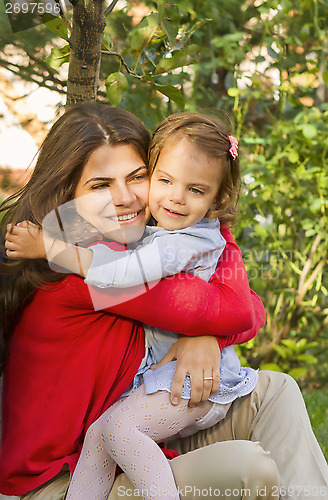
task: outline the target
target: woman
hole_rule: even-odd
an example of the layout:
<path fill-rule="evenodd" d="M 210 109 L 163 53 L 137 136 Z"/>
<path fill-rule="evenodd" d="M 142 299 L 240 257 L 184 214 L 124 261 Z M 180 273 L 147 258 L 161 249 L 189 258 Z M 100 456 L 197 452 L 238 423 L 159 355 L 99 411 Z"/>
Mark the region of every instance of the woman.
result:
<path fill-rule="evenodd" d="M 61 469 L 66 464 L 74 467 L 86 429 L 129 385 L 143 355 L 143 336 L 137 323 L 103 312 L 95 312 L 87 289 L 82 281 L 74 276 L 51 285 L 40 287 L 41 283 L 56 279 L 38 264 L 29 269 L 27 263 L 17 262 L 15 280 L 5 287 L 18 304 L 26 298 L 20 320 L 15 326 L 4 377 L 4 434 L 0 467 L 1 486 L 4 493 L 20 495 L 49 481 L 40 491 L 30 493 L 26 498 L 62 498 L 67 484 L 68 473 Z M 236 488 L 240 499 L 245 497 L 243 490 L 247 485 L 247 498 L 273 498 L 278 491 L 276 466 L 260 445 L 250 441 L 260 439 L 268 450 L 271 446 L 281 474 L 286 470 L 285 476 L 291 485 L 298 485 L 297 464 L 305 477 L 310 474 L 310 484 L 326 481 L 326 465 L 311 430 L 296 387 L 287 376 L 271 373 L 260 376 L 260 381 L 250 397 L 238 400 L 218 429 L 208 430 L 182 442 L 181 451 L 213 442 L 239 438 L 247 441 L 220 443 L 174 459 L 172 466 L 178 486 L 213 485 L 218 471 L 216 485 L 222 489 Z M 78 107 L 55 125 L 42 148 L 35 174 L 4 222 L 28 219 L 40 224 L 46 213 L 74 198 L 78 184 L 83 190 L 106 182 L 110 190 L 118 219 L 133 214 L 140 218 L 137 225 L 124 223 L 124 242 L 129 228 L 133 239 L 147 219 L 147 189 L 143 190 L 146 180 L 141 178 L 146 159 L 140 145 L 140 126 L 130 117 L 126 121 L 120 110 L 107 111 L 94 105 Z M 194 282 L 191 288 L 189 278 L 181 276 L 167 282 L 163 281 L 147 293 L 111 307 L 111 313 L 127 316 L 164 329 L 176 329 L 183 333 L 230 334 L 219 342 L 223 346 L 234 340 L 238 331 L 248 330 L 241 338 L 248 339 L 263 321 L 263 310 L 258 299 L 249 290 L 239 251 L 226 228 L 223 234 L 229 244 L 211 284 Z M 207 354 L 202 354 L 204 362 L 196 371 L 192 369 L 194 346 L 185 351 L 179 340 L 163 362 L 176 357 L 183 362 L 176 372 L 177 388 L 188 371 L 199 386 L 193 401 L 200 401 L 214 387 L 200 380 L 217 371 L 217 356 L 211 344 Z M 90 165 L 92 154 L 111 137 L 112 152 L 133 144 L 139 158 L 130 170 L 120 154 L 116 159 L 117 169 L 110 177 L 101 171 L 81 184 L 83 174 Z M 302 450 L 302 463 L 294 460 L 292 468 L 285 459 L 277 436 L 283 440 L 284 448 Z M 6 319 L 9 326 L 16 320 L 20 308 L 13 306 Z M 98 294 L 96 303 L 108 308 L 108 297 L 94 290 Z M 190 347 L 190 342 L 212 343 L 214 339 L 207 337 L 203 339 L 183 339 Z M 287 405 L 292 400 L 298 402 L 295 416 Z M 118 496 L 131 496 L 130 490 L 116 490 Z M 110 123 L 121 131 L 118 135 L 108 128 Z M 278 417 L 282 414 L 286 422 L 283 427 Z M 188 490 L 190 499 L 198 495 Z M 123 477 L 117 487 L 125 486 Z M 128 368 L 124 372 L 120 359 Z M 186 315 L 186 304 L 192 304 Z M 291 423 L 290 417 L 299 419 Z M 58 472 L 60 477 L 52 480 Z"/>
<path fill-rule="evenodd" d="M 72 470 L 76 463 L 86 430 L 95 419 L 127 389 L 143 357 L 144 349 L 143 330 L 137 320 L 168 330 L 175 329 L 187 335 L 218 334 L 220 348 L 237 340 L 244 341 L 252 337 L 263 323 L 263 308 L 257 296 L 249 291 L 247 280 L 238 249 L 227 229 L 226 237 L 231 243 L 211 284 L 184 276 L 161 282 L 147 293 L 109 308 L 109 297 L 99 292 L 98 302 L 104 300 L 105 311 L 95 311 L 88 288 L 80 278 L 73 276 L 58 280 L 59 275 L 50 271 L 42 262 L 15 261 L 1 266 L 4 283 L 2 300 L 5 340 L 8 346 L 8 332 L 12 332 L 9 355 L 5 365 L 3 396 L 3 431 L 0 461 L 0 492 L 11 495 L 22 495 L 54 478 L 67 463 Z M 149 135 L 140 122 L 129 113 L 104 106 L 84 105 L 70 110 L 56 122 L 41 148 L 37 164 L 29 182 L 16 196 L 9 199 L 2 208 L 8 210 L 2 222 L 3 234 L 8 220 L 14 223 L 26 219 L 40 224 L 47 213 L 89 189 L 95 191 L 98 187 L 84 181 L 83 175 L 93 162 L 100 146 L 110 144 L 118 155 L 114 157 L 118 171 L 108 181 L 117 216 L 136 213 L 136 218 L 118 224 L 124 229 L 124 237 L 119 232 L 114 236 L 117 241 L 131 241 L 141 236 L 148 217 L 148 185 L 146 164 Z M 196 402 L 207 397 L 215 385 L 203 380 L 204 373 L 217 375 L 219 352 L 216 338 L 196 338 L 198 366 L 195 370 L 195 345 L 190 346 L 190 339 L 181 339 L 170 354 L 180 360 L 175 379 L 176 385 L 171 398 L 178 397 L 182 381 L 189 371 L 193 381 L 192 401 Z M 82 221 L 74 221 L 80 232 Z M 102 182 L 101 171 L 95 182 Z M 224 273 L 224 269 L 233 270 L 237 273 Z M 233 310 L 236 316 L 232 325 L 231 317 Z M 104 163 L 100 157 L 100 170 Z M 132 318 L 123 320 L 122 315 Z"/>

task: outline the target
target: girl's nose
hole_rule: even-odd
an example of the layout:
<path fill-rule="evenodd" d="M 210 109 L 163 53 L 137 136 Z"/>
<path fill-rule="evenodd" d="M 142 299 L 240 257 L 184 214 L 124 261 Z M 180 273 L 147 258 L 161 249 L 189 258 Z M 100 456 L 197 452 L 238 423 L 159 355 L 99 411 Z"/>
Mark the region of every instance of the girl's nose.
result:
<path fill-rule="evenodd" d="M 182 187 L 174 186 L 171 191 L 170 201 L 177 204 L 185 204 L 185 195 L 184 190 Z"/>

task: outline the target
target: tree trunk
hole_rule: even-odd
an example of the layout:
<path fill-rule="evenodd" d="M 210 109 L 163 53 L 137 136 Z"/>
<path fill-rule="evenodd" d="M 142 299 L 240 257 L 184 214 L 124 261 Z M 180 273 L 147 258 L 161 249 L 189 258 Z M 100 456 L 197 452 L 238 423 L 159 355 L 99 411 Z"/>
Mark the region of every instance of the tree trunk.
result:
<path fill-rule="evenodd" d="M 69 40 L 70 46 L 70 56 L 68 80 L 67 91 L 67 104 L 75 103 L 83 101 L 95 101 L 99 85 L 100 55 L 102 34 L 106 26 L 104 14 L 104 0 L 79 0 L 75 5 L 73 9 L 73 26 L 71 36 Z"/>

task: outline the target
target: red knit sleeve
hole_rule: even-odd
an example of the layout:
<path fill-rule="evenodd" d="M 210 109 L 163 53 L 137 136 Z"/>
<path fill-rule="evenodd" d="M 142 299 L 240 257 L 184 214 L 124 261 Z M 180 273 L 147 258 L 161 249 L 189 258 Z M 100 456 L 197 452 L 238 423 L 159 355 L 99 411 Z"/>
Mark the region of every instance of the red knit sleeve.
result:
<path fill-rule="evenodd" d="M 98 302 L 98 307 L 115 314 L 131 318 L 165 330 L 170 330 L 187 335 L 213 335 L 225 338 L 221 347 L 234 343 L 247 341 L 255 335 L 264 322 L 264 310 L 260 300 L 249 288 L 248 280 L 240 251 L 233 238 L 229 229 L 222 229 L 222 233 L 227 242 L 226 247 L 220 259 L 216 271 L 208 284 L 195 276 L 182 273 L 162 280 L 155 286 L 146 292 L 130 299 L 127 290 L 123 291 L 122 299 L 116 304 L 110 305 L 110 292 L 103 289 L 92 289 L 92 296 L 94 301 Z M 242 338 L 237 337 L 242 333 Z"/>

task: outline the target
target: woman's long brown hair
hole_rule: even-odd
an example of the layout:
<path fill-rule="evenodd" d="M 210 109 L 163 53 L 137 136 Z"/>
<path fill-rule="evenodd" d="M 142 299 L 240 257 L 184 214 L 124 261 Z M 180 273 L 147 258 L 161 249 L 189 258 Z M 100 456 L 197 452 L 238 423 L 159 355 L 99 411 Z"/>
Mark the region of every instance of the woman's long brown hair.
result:
<path fill-rule="evenodd" d="M 50 270 L 46 262 L 42 260 L 6 259 L 4 242 L 7 224 L 28 220 L 41 227 L 44 217 L 53 210 L 74 198 L 75 190 L 85 165 L 93 151 L 103 145 L 129 144 L 134 146 L 146 164 L 150 135 L 138 118 L 127 111 L 109 106 L 95 103 L 85 103 L 72 106 L 58 119 L 49 132 L 41 146 L 35 168 L 27 184 L 15 194 L 7 198 L 0 206 L 0 212 L 4 213 L 0 226 L 1 231 L 0 250 L 4 261 L 0 263 L 0 277 L 1 281 L 0 300 L 1 323 L 0 328 L 0 373 L 2 372 L 4 360 L 8 352 L 9 341 L 13 330 L 20 318 L 23 309 L 33 297 L 35 291 L 44 284 L 59 280 L 63 276 Z"/>

